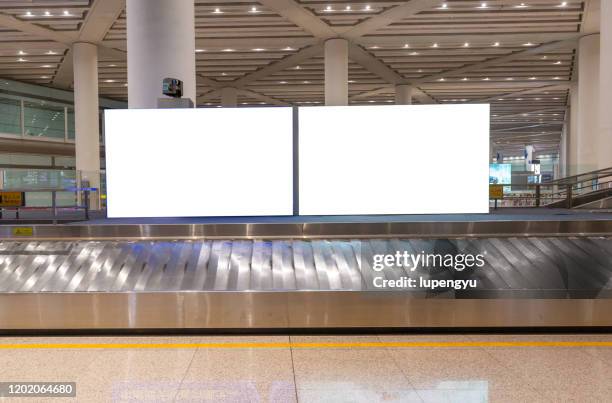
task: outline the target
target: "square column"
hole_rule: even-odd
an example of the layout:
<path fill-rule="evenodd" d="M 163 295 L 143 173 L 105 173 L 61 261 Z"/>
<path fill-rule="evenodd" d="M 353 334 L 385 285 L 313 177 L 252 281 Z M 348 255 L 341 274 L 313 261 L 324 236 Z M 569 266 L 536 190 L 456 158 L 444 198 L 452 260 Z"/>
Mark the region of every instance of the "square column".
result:
<path fill-rule="evenodd" d="M 324 54 L 325 72 L 325 105 L 330 106 L 339 106 L 348 105 L 348 41 L 339 37 L 334 39 L 330 39 L 325 42 Z"/>

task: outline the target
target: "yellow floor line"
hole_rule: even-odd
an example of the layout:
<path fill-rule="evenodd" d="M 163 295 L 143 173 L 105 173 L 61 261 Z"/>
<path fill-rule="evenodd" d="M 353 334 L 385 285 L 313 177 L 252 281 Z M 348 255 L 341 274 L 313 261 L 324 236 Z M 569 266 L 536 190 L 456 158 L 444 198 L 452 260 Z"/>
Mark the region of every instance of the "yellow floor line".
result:
<path fill-rule="evenodd" d="M 422 348 L 431 347 L 435 348 L 454 347 L 612 347 L 612 341 L 590 342 L 557 342 L 535 341 L 513 342 L 493 342 L 476 341 L 472 342 L 337 342 L 289 343 L 259 343 L 255 342 L 235 343 L 56 343 L 0 344 L 0 350 L 17 349 L 192 349 L 196 348 L 209 349 L 247 349 L 292 348 Z"/>

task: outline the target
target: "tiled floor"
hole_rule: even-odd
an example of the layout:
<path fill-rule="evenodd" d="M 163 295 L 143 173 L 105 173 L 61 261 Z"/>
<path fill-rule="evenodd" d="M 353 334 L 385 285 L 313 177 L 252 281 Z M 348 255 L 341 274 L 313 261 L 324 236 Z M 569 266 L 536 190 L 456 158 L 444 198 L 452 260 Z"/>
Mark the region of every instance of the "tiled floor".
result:
<path fill-rule="evenodd" d="M 574 346 L 514 346 L 492 347 L 484 344 L 454 347 L 398 347 L 385 344 L 391 342 L 589 342 L 593 341 L 612 342 L 612 335 L 392 335 L 281 336 L 215 336 L 23 337 L 0 337 L 0 343 L 13 347 L 0 349 L 0 381 L 76 381 L 77 399 L 46 399 L 53 402 L 66 401 L 93 402 L 101 401 L 286 402 L 612 402 L 612 347 Z M 54 344 L 58 343 L 101 344 L 98 348 L 16 348 L 24 344 Z M 375 343 L 367 347 L 341 346 L 336 343 Z M 322 343 L 317 346 L 292 346 L 288 343 Z M 162 348 L 142 348 L 151 343 L 164 344 Z M 254 345 L 249 343 L 279 343 L 271 346 Z M 127 348 L 117 348 L 126 343 L 139 345 Z M 233 343 L 246 343 L 237 348 L 229 348 Z M 199 344 L 195 346 L 177 346 L 177 344 Z M 220 347 L 209 343 L 224 343 Z M 12 402 L 19 399 L 3 399 Z"/>

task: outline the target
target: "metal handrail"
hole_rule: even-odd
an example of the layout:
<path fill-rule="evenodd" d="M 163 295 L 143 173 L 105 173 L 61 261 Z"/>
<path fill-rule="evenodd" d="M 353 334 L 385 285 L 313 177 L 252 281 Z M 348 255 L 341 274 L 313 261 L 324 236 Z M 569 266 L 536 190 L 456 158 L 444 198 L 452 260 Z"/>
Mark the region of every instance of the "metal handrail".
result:
<path fill-rule="evenodd" d="M 551 185 L 558 184 L 556 185 L 576 184 L 580 182 L 593 180 L 602 178 L 612 176 L 612 167 L 602 169 L 588 172 L 576 175 L 566 177 L 543 183 L 544 184 Z M 581 177 L 585 177 L 584 179 L 580 179 Z"/>
<path fill-rule="evenodd" d="M 52 218 L 54 222 L 56 222 L 58 209 L 68 209 L 83 210 L 85 215 L 85 219 L 89 219 L 89 197 L 92 190 L 88 188 L 82 189 L 71 187 L 69 188 L 33 188 L 29 189 L 19 188 L 0 189 L 0 192 L 42 193 L 51 193 L 51 206 L 16 206 L 12 207 L 4 206 L 0 206 L 0 219 L 3 218 L 5 211 L 15 211 L 15 218 L 19 220 L 19 214 L 20 210 L 37 210 L 50 209 L 53 214 Z M 78 192 L 83 192 L 83 204 L 79 205 L 77 201 L 74 206 L 57 206 L 57 193 L 74 193 L 77 200 L 78 200 Z"/>

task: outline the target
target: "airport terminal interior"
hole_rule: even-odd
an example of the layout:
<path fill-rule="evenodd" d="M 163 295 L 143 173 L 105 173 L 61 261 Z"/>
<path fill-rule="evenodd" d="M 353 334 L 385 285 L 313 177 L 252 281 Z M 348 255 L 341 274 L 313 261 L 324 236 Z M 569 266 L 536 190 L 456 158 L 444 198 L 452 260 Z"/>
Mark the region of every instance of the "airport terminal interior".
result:
<path fill-rule="evenodd" d="M 160 402 L 612 402 L 612 135 L 612 0 L 257 0 L 0 0 L 0 397 L 1 401 Z"/>

